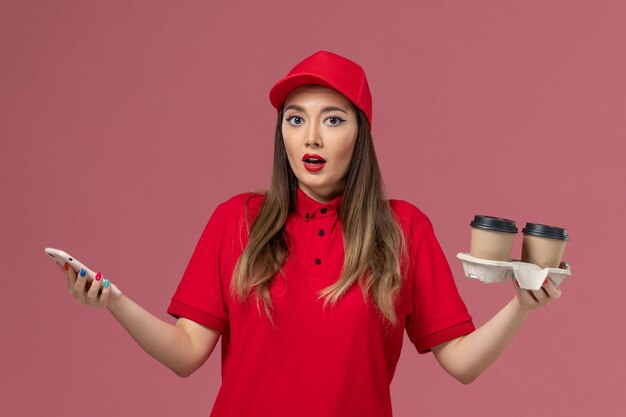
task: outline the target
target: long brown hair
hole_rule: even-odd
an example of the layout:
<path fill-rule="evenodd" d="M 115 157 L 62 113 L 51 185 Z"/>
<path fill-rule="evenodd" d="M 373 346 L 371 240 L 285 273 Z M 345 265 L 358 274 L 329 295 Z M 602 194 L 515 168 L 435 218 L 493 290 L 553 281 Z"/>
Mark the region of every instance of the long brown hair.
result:
<path fill-rule="evenodd" d="M 381 315 L 393 326 L 398 322 L 394 307 L 396 295 L 400 292 L 402 278 L 401 261 L 406 255 L 405 238 L 386 198 L 382 178 L 376 156 L 369 124 L 364 113 L 353 105 L 357 115 L 358 131 L 353 155 L 346 174 L 344 191 L 338 214 L 342 228 L 345 256 L 341 275 L 337 281 L 319 292 L 319 299 L 325 298 L 323 307 L 334 306 L 357 279 L 365 299 L 370 295 L 375 301 Z M 234 269 L 230 290 L 231 294 L 243 302 L 254 288 L 257 304 L 262 299 L 266 314 L 272 324 L 273 306 L 268 286 L 277 272 L 284 274 L 281 268 L 289 253 L 284 235 L 286 221 L 290 211 L 294 210 L 298 181 L 289 164 L 282 134 L 283 108 L 278 113 L 276 126 L 273 168 L 270 186 L 258 215 L 250 227 L 248 223 L 248 212 L 246 207 L 246 226 L 250 232 L 248 242 Z"/>

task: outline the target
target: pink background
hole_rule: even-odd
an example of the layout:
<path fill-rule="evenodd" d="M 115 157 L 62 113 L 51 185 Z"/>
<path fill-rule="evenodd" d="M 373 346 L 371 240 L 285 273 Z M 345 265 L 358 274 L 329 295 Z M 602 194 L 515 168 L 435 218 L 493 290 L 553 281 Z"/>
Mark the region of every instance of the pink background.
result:
<path fill-rule="evenodd" d="M 0 414 L 13 416 L 208 415 L 220 385 L 219 348 L 195 375 L 182 380 L 142 351 L 107 311 L 80 306 L 66 293 L 64 277 L 44 255 L 44 246 L 64 249 L 117 283 L 129 296 L 157 316 L 174 323 L 165 311 L 204 225 L 217 204 L 235 194 L 268 187 L 276 113 L 267 100 L 270 87 L 299 60 L 322 48 L 353 58 L 366 69 L 374 98 L 374 138 L 389 196 L 413 202 L 430 217 L 455 274 L 460 291 L 477 325 L 482 325 L 515 295 L 511 284 L 487 285 L 465 278 L 456 253 L 469 250 L 469 222 L 475 213 L 515 218 L 521 228 L 528 220 L 566 227 L 572 239 L 565 252 L 575 275 L 564 282 L 562 299 L 533 314 L 500 359 L 473 384 L 465 387 L 444 373 L 432 355 L 418 355 L 407 338 L 392 389 L 395 417 L 430 416 L 620 415 L 625 410 L 623 272 L 617 270 L 624 255 L 626 120 L 626 8 L 622 1 L 482 1 L 314 2 L 0 1 L 0 187 L 0 238 L 3 278 L 0 355 L 2 363 Z M 513 255 L 520 253 L 522 236 L 518 236 Z"/>

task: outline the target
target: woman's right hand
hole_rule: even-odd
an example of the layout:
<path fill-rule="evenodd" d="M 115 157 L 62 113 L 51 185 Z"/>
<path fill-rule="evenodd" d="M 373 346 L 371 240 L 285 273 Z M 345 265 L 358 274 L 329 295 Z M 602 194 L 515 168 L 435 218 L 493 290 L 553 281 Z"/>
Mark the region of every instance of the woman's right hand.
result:
<path fill-rule="evenodd" d="M 95 307 L 106 307 L 113 316 L 126 330 L 131 336 L 146 352 L 180 376 L 185 377 L 190 375 L 202 365 L 211 354 L 220 336 L 219 332 L 180 316 L 175 326 L 153 315 L 124 295 L 117 296 L 115 292 L 116 287 L 111 282 L 106 286 L 104 277 L 93 281 L 89 284 L 85 272 L 82 276 L 69 265 L 57 265 L 67 276 L 67 291 L 74 296 L 79 303 Z"/>
<path fill-rule="evenodd" d="M 111 292 L 114 285 L 109 280 L 104 278 L 99 272 L 91 283 L 87 280 L 86 273 L 78 273 L 70 266 L 66 264 L 65 266 L 58 266 L 67 275 L 67 286 L 68 292 L 74 296 L 79 303 L 94 307 L 108 307 L 121 297 L 112 295 Z"/>

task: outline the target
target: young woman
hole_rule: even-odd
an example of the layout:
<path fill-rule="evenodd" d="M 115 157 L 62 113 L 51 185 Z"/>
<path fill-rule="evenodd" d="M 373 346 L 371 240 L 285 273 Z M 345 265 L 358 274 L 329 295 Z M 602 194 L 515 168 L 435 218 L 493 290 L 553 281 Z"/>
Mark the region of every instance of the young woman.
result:
<path fill-rule="evenodd" d="M 181 376 L 189 376 L 205 362 L 222 336 L 222 384 L 211 416 L 392 416 L 389 388 L 401 350 L 405 330 L 419 353 L 432 352 L 443 369 L 462 383 L 470 383 L 494 362 L 532 311 L 559 297 L 561 292 L 548 280 L 538 292 L 515 289 L 517 295 L 487 323 L 476 329 L 458 293 L 450 269 L 427 216 L 407 201 L 386 199 L 371 136 L 372 101 L 365 73 L 358 64 L 334 53 L 321 50 L 297 64 L 270 92 L 270 101 L 278 111 L 272 180 L 267 193 L 241 193 L 218 205 L 203 232 L 167 311 L 179 320 L 172 326 L 148 313 L 126 296 L 112 297 L 110 284 L 99 279 L 87 289 L 86 280 L 69 268 L 67 272 L 69 289 L 81 303 L 106 307 L 145 351 Z"/>

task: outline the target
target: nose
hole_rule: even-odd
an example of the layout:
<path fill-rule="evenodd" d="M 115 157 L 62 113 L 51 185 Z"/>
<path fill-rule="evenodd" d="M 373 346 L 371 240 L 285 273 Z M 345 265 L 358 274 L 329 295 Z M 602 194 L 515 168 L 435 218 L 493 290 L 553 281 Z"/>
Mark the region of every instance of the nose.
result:
<path fill-rule="evenodd" d="M 323 146 L 323 142 L 320 133 L 319 129 L 314 123 L 310 123 L 310 127 L 307 132 L 305 147 L 319 147 Z"/>

